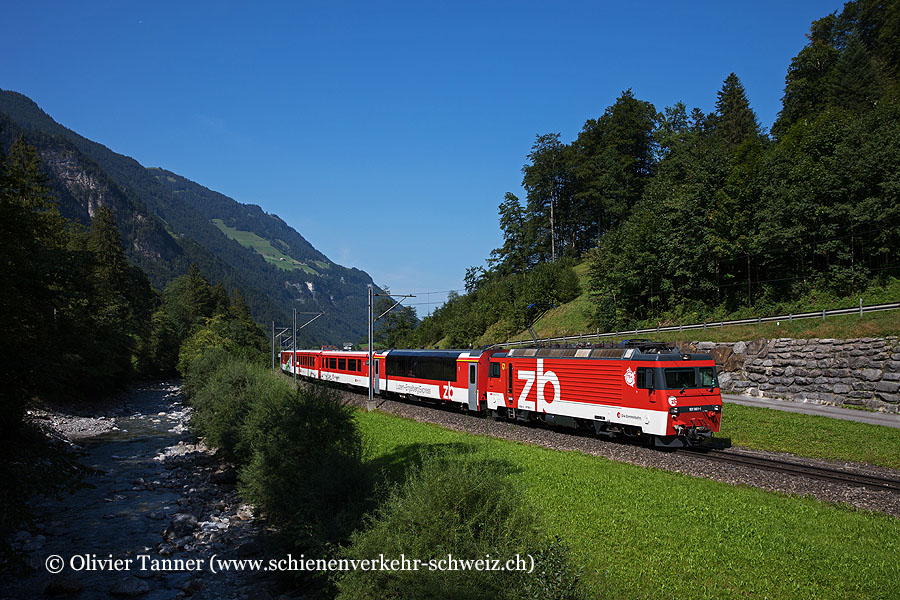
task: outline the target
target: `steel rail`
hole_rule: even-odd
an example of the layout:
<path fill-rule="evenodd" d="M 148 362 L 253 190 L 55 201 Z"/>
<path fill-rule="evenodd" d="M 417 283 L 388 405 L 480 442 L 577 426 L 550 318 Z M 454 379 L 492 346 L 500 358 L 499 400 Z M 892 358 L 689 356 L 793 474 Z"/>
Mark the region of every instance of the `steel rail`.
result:
<path fill-rule="evenodd" d="M 711 449 L 705 452 L 701 451 L 691 451 L 695 456 L 715 461 L 808 477 L 821 480 L 863 487 L 881 491 L 889 491 L 900 494 L 900 480 L 874 475 L 852 472 L 834 468 L 810 465 L 778 459 L 761 457 L 730 451 Z"/>
<path fill-rule="evenodd" d="M 874 490 L 900 493 L 900 480 L 874 475 L 851 472 L 829 467 L 808 465 L 774 458 L 768 458 L 715 448 L 685 448 L 679 451 L 698 458 L 727 463 L 764 470 L 779 472 L 837 483 L 869 488 Z M 395 397 L 393 401 L 433 410 L 465 414 L 459 411 L 459 406 L 440 403 L 417 401 Z M 609 441 L 582 430 L 574 429 L 564 429 L 541 422 L 541 426 L 560 433 L 582 437 L 589 437 L 605 442 Z M 344 388 L 348 392 L 365 398 L 365 393 L 356 389 Z M 517 423 L 518 426 L 528 427 L 533 423 Z M 618 438 L 620 443 L 630 443 L 629 439 Z M 475 418 L 486 419 L 486 410 L 484 416 L 469 415 Z M 326 382 L 313 382 L 319 384 Z"/>

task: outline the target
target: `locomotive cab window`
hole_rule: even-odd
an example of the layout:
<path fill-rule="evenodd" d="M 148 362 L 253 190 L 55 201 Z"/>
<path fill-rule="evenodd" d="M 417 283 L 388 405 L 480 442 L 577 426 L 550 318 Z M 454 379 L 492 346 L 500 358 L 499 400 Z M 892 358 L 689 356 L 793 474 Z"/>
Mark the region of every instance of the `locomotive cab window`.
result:
<path fill-rule="evenodd" d="M 715 374 L 715 369 L 712 367 L 700 367 L 699 370 L 700 387 L 709 388 L 714 387 L 718 387 L 718 383 Z"/>
<path fill-rule="evenodd" d="M 647 367 L 637 367 L 636 384 L 638 389 L 646 389 L 651 390 L 656 388 L 655 381 L 655 375 L 656 369 Z"/>
<path fill-rule="evenodd" d="M 684 367 L 680 368 L 664 368 L 666 389 L 683 389 L 710 388 L 718 386 L 715 375 L 715 369 L 712 367 Z"/>
<path fill-rule="evenodd" d="M 500 363 L 492 362 L 490 365 L 489 378 L 499 378 L 501 375 L 501 368 Z"/>

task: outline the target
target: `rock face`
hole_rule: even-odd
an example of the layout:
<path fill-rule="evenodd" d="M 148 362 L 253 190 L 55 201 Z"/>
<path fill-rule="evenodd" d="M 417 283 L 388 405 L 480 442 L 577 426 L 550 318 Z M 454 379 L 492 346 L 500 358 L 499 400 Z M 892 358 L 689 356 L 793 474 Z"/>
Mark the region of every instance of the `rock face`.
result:
<path fill-rule="evenodd" d="M 722 392 L 843 406 L 862 406 L 880 411 L 900 413 L 900 340 L 896 337 L 883 338 L 833 339 L 799 339 L 783 338 L 712 344 L 700 342 L 683 344 L 683 348 L 708 352 L 715 360 L 720 372 L 720 383 Z"/>

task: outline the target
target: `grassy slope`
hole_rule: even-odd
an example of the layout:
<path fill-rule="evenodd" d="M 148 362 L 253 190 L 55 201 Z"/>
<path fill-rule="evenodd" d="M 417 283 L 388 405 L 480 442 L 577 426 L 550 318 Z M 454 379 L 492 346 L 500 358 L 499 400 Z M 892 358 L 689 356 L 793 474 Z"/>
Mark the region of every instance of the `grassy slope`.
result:
<path fill-rule="evenodd" d="M 749 407 L 726 402 L 723 412 L 722 429 L 715 437 L 731 438 L 732 444 L 763 450 L 791 453 L 800 456 L 833 460 L 859 462 L 900 469 L 900 429 L 841 420 L 821 416 L 790 413 L 765 408 Z"/>
<path fill-rule="evenodd" d="M 878 313 L 870 313 L 862 316 L 851 316 L 831 317 L 824 321 L 820 319 L 805 319 L 792 322 L 768 323 L 760 325 L 733 326 L 702 330 L 696 329 L 680 333 L 676 331 L 639 335 L 667 342 L 688 341 L 735 342 L 742 340 L 768 339 L 786 337 L 802 339 L 817 338 L 833 338 L 844 339 L 862 337 L 881 337 L 900 334 L 900 311 L 894 310 Z M 583 293 L 577 298 L 550 311 L 536 322 L 533 328 L 539 337 L 556 337 L 589 333 L 594 330 L 590 327 L 591 304 L 588 289 L 590 279 L 587 260 L 574 267 Z M 525 331 L 521 331 L 510 340 L 530 340 L 531 336 Z M 476 345 L 499 343 L 507 341 L 481 338 Z M 604 341 L 618 341 L 635 335 L 628 334 L 620 337 L 601 338 Z M 872 302 L 885 300 L 882 298 L 873 298 Z"/>
<path fill-rule="evenodd" d="M 378 413 L 358 413 L 358 423 L 367 436 L 373 459 L 391 464 L 425 448 L 463 444 L 476 446 L 485 456 L 515 464 L 512 476 L 521 481 L 530 500 L 541 509 L 553 532 L 562 535 L 585 567 L 585 581 L 596 598 L 900 598 L 900 519 L 820 503 L 812 499 L 787 496 L 608 461 L 574 452 L 563 452 L 459 433 Z"/>
<path fill-rule="evenodd" d="M 229 227 L 220 219 L 213 219 L 213 223 L 228 237 L 236 241 L 245 247 L 250 248 L 263 256 L 268 263 L 287 271 L 294 270 L 300 270 L 312 274 L 318 274 L 316 270 L 305 264 L 299 263 L 292 258 L 273 247 L 269 241 L 251 232 L 243 231 Z M 318 264 L 321 261 L 314 261 Z"/>

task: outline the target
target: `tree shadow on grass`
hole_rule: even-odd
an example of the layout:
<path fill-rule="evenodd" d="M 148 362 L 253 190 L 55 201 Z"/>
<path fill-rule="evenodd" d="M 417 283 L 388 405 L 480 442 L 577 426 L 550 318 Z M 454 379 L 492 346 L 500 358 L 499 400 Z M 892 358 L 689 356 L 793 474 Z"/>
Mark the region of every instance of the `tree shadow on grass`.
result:
<path fill-rule="evenodd" d="M 371 459 L 366 462 L 378 486 L 387 487 L 402 483 L 407 479 L 408 473 L 420 467 L 425 457 L 436 456 L 449 460 L 466 457 L 475 459 L 484 445 L 477 443 L 447 442 L 441 443 L 414 443 L 401 446 L 388 453 Z M 499 477 L 521 472 L 521 468 L 512 463 L 483 454 L 479 461 L 491 464 L 491 467 Z"/>

